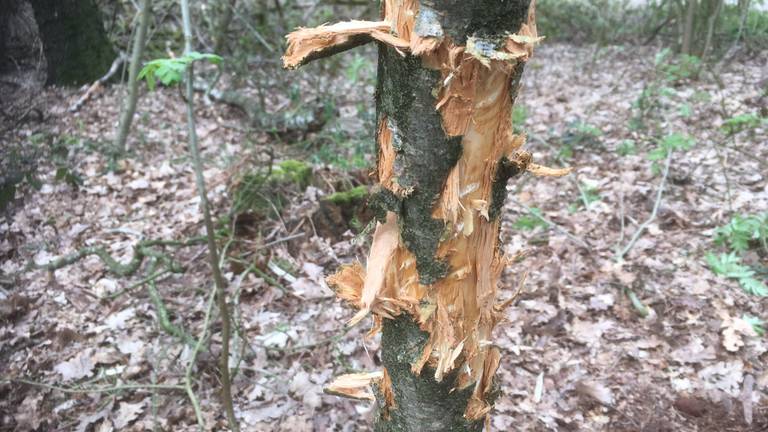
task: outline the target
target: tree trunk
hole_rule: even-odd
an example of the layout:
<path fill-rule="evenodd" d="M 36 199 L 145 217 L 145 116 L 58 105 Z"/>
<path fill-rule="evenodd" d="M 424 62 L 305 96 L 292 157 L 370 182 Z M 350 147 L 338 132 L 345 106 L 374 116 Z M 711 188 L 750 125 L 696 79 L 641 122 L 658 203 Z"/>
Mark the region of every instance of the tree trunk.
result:
<path fill-rule="evenodd" d="M 681 48 L 681 53 L 685 55 L 692 55 L 692 42 L 694 33 L 695 17 L 695 13 L 698 0 L 688 0 L 685 11 L 684 23 Z"/>
<path fill-rule="evenodd" d="M 229 28 L 232 20 L 235 8 L 237 7 L 236 2 L 238 0 L 221 0 L 219 3 L 221 10 L 215 31 L 214 44 L 214 50 L 213 52 L 219 55 L 224 55 L 227 44 Z"/>
<path fill-rule="evenodd" d="M 43 45 L 48 67 L 47 84 L 78 85 L 96 80 L 106 72 L 116 57 L 115 53 L 105 33 L 100 12 L 93 0 L 31 0 Z"/>
<path fill-rule="evenodd" d="M 508 259 L 499 246 L 500 219 L 508 179 L 528 171 L 543 175 L 562 175 L 568 172 L 547 169 L 531 163 L 531 155 L 521 149 L 526 137 L 513 134 L 511 115 L 524 65 L 538 40 L 531 0 L 383 0 L 381 21 L 343 23 L 290 33 L 284 63 L 290 68 L 376 39 L 379 43 L 378 85 L 376 93 L 379 191 L 372 195 L 368 205 L 376 210 L 378 222 L 365 270 L 359 264 L 344 267 L 328 280 L 339 296 L 361 309 L 349 322 L 355 324 L 372 312 L 375 331 L 382 330 L 383 371 L 339 377 L 326 391 L 353 398 L 374 398 L 364 385 L 372 383 L 379 408 L 375 428 L 376 432 L 482 431 L 496 394 L 493 378 L 500 361 L 500 352 L 491 342 L 491 333 L 507 305 L 497 303 L 497 282 Z"/>
<path fill-rule="evenodd" d="M 138 76 L 141 66 L 151 11 L 151 4 L 150 0 L 142 0 L 139 15 L 139 22 L 135 37 L 130 61 L 128 85 L 128 95 L 119 122 L 115 144 L 115 149 L 121 154 L 125 153 L 127 139 L 135 112 L 138 97 L 139 83 Z"/>

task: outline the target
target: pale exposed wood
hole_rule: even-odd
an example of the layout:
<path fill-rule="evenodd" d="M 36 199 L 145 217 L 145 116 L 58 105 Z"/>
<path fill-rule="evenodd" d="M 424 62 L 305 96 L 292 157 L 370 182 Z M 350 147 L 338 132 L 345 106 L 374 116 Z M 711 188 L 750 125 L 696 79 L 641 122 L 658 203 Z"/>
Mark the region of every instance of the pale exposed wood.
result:
<path fill-rule="evenodd" d="M 324 392 L 328 394 L 359 400 L 375 400 L 375 395 L 370 391 L 371 384 L 379 382 L 385 377 L 385 373 L 381 371 L 375 372 L 361 373 L 342 375 L 334 379 L 333 382 L 324 388 Z"/>
<path fill-rule="evenodd" d="M 349 21 L 330 25 L 324 25 L 313 28 L 299 28 L 287 36 L 288 47 L 283 58 L 284 67 L 294 69 L 316 58 L 320 58 L 376 40 L 386 43 L 392 46 L 406 50 L 409 48 L 409 43 L 397 37 L 390 34 L 390 23 L 386 21 Z"/>

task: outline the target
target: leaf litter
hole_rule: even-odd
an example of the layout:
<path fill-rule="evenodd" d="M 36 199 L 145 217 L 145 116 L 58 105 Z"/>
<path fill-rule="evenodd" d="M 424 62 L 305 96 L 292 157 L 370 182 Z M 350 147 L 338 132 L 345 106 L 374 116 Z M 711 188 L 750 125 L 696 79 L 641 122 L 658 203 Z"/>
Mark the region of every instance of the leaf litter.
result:
<path fill-rule="evenodd" d="M 709 271 L 703 256 L 712 243 L 710 230 L 727 222 L 726 195 L 730 186 L 734 212 L 755 213 L 768 210 L 768 178 L 753 160 L 738 156 L 728 160 L 733 178 L 728 186 L 711 142 L 720 99 L 734 112 L 753 111 L 766 54 L 729 65 L 723 72 L 724 89 L 706 79 L 689 84 L 698 92 L 710 93 L 710 102 L 691 102 L 695 117 L 665 119 L 664 128 L 694 135 L 699 144 L 675 160 L 675 172 L 656 220 L 620 265 L 614 261 L 615 250 L 650 212 L 657 181 L 643 155 L 618 156 L 613 150 L 624 138 L 640 139 L 628 126 L 632 105 L 652 71 L 653 49 L 634 46 L 632 55 L 618 47 L 603 48 L 605 69 L 584 63 L 594 48 L 543 43 L 526 72 L 520 100 L 529 114 L 523 127 L 536 160 L 555 162 L 559 150 L 551 143 L 577 120 L 602 130 L 602 148 L 575 147 L 569 164 L 576 168 L 571 177 L 522 182 L 510 186 L 502 233 L 504 250 L 528 249 L 522 261 L 503 274 L 501 292 L 512 297 L 524 269 L 530 270 L 518 303 L 509 308 L 493 339 L 503 352 L 497 377 L 502 391 L 491 418 L 494 430 L 729 431 L 765 430 L 768 425 L 766 343 L 742 317 L 747 314 L 765 319 L 766 300 L 745 294 L 735 282 L 719 278 Z M 130 258 L 132 245 L 144 238 L 185 239 L 202 233 L 192 173 L 177 157 L 186 153 L 182 101 L 170 90 L 140 100 L 139 110 L 149 115 L 134 135 L 138 157 L 122 161 L 116 172 L 106 174 L 106 159 L 97 153 L 81 154 L 75 165 L 85 181 L 80 189 L 53 182 L 53 172 L 43 174 L 43 193 L 29 195 L 0 227 L 3 278 L 11 274 L 14 286 L 0 290 L 0 375 L 65 386 L 99 380 L 176 383 L 184 367 L 182 346 L 155 325 L 155 312 L 143 288 L 109 299 L 137 281 L 112 278 L 99 260 L 90 258 L 51 273 L 22 271 L 29 260 L 44 262 L 85 246 L 102 245 L 122 261 Z M 315 235 L 309 222 L 300 226 L 303 237 L 269 246 L 269 255 L 283 272 L 248 273 L 239 280 L 239 312 L 243 346 L 234 383 L 238 418 L 252 431 L 370 430 L 371 405 L 357 381 L 341 382 L 342 390 L 362 395 L 362 401 L 343 400 L 321 392 L 336 377 L 378 369 L 378 339 L 364 338 L 366 325 L 345 329 L 354 312 L 333 299 L 324 279 L 343 263 L 366 263 L 366 255 L 352 234 L 326 239 Z M 151 430 L 156 423 L 166 430 L 195 430 L 194 417 L 182 394 L 142 391 L 74 396 L 17 382 L 0 384 L 0 391 L 11 396 L 0 401 L 0 426 L 39 431 L 70 424 L 74 430 Z M 236 126 L 240 115 L 226 106 L 199 104 L 200 138 L 206 158 L 211 201 L 220 216 L 227 213 L 231 162 L 254 150 L 245 147 L 246 131 Z M 63 115 L 77 91 L 52 87 L 39 96 L 53 114 L 44 126 L 49 132 L 97 142 L 111 133 L 120 91 L 112 88 L 71 116 Z M 199 333 L 205 309 L 204 293 L 211 283 L 201 246 L 178 252 L 187 270 L 157 283 L 175 322 L 191 334 Z M 217 397 L 214 353 L 202 355 L 197 369 L 204 416 L 211 430 L 221 430 L 224 421 Z M 315 210 L 318 197 L 331 191 L 315 184 L 283 211 L 283 222 L 296 225 Z M 529 231 L 512 227 L 524 213 L 515 201 L 537 209 L 561 229 L 548 226 Z M 581 201 L 580 183 L 598 191 L 599 200 L 573 211 L 567 203 Z M 627 295 L 628 289 L 652 312 L 643 319 Z M 347 88 L 350 101 L 370 96 L 370 88 Z M 15 132 L 15 140 L 25 140 L 36 131 L 29 125 Z M 270 242 L 291 234 L 278 225 Z M 257 146 L 274 146 L 268 136 L 256 136 Z M 768 132 L 762 129 L 751 140 L 767 143 Z M 765 145 L 753 148 L 764 160 L 768 155 Z M 569 235 L 589 243 L 591 251 L 579 246 Z M 619 217 L 622 207 L 627 219 L 623 235 Z"/>

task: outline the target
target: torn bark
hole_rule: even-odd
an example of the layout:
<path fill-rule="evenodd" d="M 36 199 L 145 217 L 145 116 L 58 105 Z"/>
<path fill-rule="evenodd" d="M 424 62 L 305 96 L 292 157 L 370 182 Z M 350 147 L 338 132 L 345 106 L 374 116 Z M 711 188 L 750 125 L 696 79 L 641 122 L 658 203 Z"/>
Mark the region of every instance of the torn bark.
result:
<path fill-rule="evenodd" d="M 537 175 L 565 175 L 569 170 L 554 170 L 531 163 L 531 155 L 521 149 L 526 137 L 513 134 L 511 115 L 524 65 L 538 39 L 531 0 L 479 0 L 472 2 L 456 0 L 382 0 L 382 21 L 345 23 L 300 30 L 288 36 L 289 47 L 283 61 L 289 69 L 365 41 L 379 41 L 377 104 L 378 177 L 381 190 L 371 198 L 381 210 L 366 270 L 358 264 L 345 267 L 328 280 L 340 297 L 360 308 L 351 325 L 372 313 L 375 332 L 382 329 L 383 372 L 371 378 L 379 408 L 375 431 L 482 431 L 494 399 L 493 378 L 501 357 L 490 336 L 506 305 L 497 303 L 497 282 L 508 259 L 499 248 L 500 217 L 508 180 L 528 170 Z"/>

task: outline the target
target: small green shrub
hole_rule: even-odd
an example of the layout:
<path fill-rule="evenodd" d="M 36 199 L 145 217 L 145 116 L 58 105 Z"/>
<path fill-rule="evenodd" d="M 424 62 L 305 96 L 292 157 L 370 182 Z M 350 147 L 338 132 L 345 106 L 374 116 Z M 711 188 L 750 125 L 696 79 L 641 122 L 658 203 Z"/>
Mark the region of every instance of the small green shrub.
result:
<path fill-rule="evenodd" d="M 581 209 L 588 210 L 591 208 L 591 204 L 602 200 L 599 190 L 595 187 L 581 183 L 578 187 L 580 196 L 578 200 L 570 204 L 568 208 L 570 213 L 575 213 Z"/>
<path fill-rule="evenodd" d="M 616 152 L 621 156 L 625 156 L 637 154 L 637 150 L 635 141 L 630 139 L 624 139 L 617 147 Z"/>
<path fill-rule="evenodd" d="M 539 227 L 545 228 L 549 225 L 544 221 L 540 208 L 532 207 L 529 215 L 524 215 L 518 218 L 513 225 L 513 227 L 519 230 L 533 230 Z"/>
<path fill-rule="evenodd" d="M 699 57 L 690 55 L 683 55 L 675 56 L 669 48 L 665 48 L 656 55 L 655 60 L 655 64 L 657 69 L 668 83 L 678 83 L 686 80 L 697 79 L 702 67 L 702 61 Z"/>
<path fill-rule="evenodd" d="M 768 124 L 768 118 L 761 117 L 753 113 L 748 114 L 740 114 L 725 120 L 722 125 L 721 128 L 726 135 L 734 135 L 742 131 L 754 129 L 761 126 L 763 124 Z"/>
<path fill-rule="evenodd" d="M 657 142 L 657 146 L 649 152 L 647 158 L 653 162 L 652 167 L 652 171 L 656 176 L 662 171 L 659 162 L 665 160 L 672 151 L 685 151 L 691 149 L 695 144 L 695 139 L 689 136 L 678 133 L 672 133 L 665 136 Z"/>
<path fill-rule="evenodd" d="M 737 280 L 744 291 L 750 294 L 762 297 L 768 296 L 768 287 L 762 282 L 756 278 L 756 272 L 749 267 L 741 263 L 741 259 L 735 252 L 727 253 L 723 253 L 716 255 L 712 253 L 706 254 L 706 260 L 709 265 L 711 270 L 716 274 L 729 279 Z"/>
<path fill-rule="evenodd" d="M 768 253 L 768 213 L 761 215 L 747 216 L 735 215 L 729 223 L 715 230 L 715 243 L 721 246 L 726 245 L 732 250 L 739 253 L 745 252 L 752 247 L 759 245 L 763 247 Z"/>
<path fill-rule="evenodd" d="M 762 337 L 766 334 L 765 321 L 753 316 L 747 315 L 743 315 L 742 319 L 750 325 L 757 335 Z"/>

